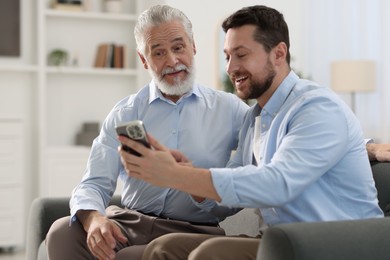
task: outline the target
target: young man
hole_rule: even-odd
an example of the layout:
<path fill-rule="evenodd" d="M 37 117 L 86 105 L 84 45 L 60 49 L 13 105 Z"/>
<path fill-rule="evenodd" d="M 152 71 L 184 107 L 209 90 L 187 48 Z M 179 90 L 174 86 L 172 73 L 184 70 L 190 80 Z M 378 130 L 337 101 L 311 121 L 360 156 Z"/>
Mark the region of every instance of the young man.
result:
<path fill-rule="evenodd" d="M 191 23 L 181 11 L 167 6 L 154 6 L 140 15 L 134 31 L 139 56 L 145 68 L 149 70 L 153 78 L 152 82 L 135 94 L 123 99 L 114 107 L 105 120 L 100 135 L 94 141 L 85 175 L 80 184 L 74 189 L 70 203 L 71 217 L 60 219 L 53 224 L 46 239 L 49 259 L 140 259 L 147 243 L 157 237 L 170 232 L 183 232 L 217 234 L 221 235 L 225 232 L 218 226 L 218 222 L 238 211 L 229 207 L 221 206 L 212 200 L 198 197 L 173 189 L 157 187 L 127 175 L 119 157 L 118 148 L 120 144 L 114 127 L 132 120 L 142 120 L 148 132 L 155 136 L 165 145 L 172 149 L 179 149 L 185 153 L 196 167 L 224 167 L 238 143 L 238 134 L 248 107 L 235 95 L 210 89 L 194 83 L 194 56 L 196 52 Z M 115 190 L 118 178 L 125 183 L 122 198 L 123 209 L 116 207 L 107 207 Z"/>
<path fill-rule="evenodd" d="M 227 71 L 241 99 L 254 98 L 258 102 L 247 113 L 240 135 L 239 146 L 233 158 L 228 164 L 229 168 L 212 168 L 204 169 L 184 165 L 185 157 L 175 152 L 173 156 L 168 149 L 150 136 L 153 149 L 148 149 L 126 138 L 118 138 L 122 143 L 138 151 L 143 156 L 137 157 L 121 151 L 121 158 L 129 176 L 147 181 L 154 185 L 173 188 L 199 196 L 216 200 L 222 205 L 233 207 L 258 207 L 266 224 L 271 225 L 282 223 L 339 220 L 384 217 L 377 200 L 376 192 L 361 128 L 359 122 L 349 108 L 328 88 L 320 86 L 311 81 L 300 79 L 290 68 L 289 38 L 288 27 L 281 13 L 274 9 L 263 6 L 253 6 L 239 10 L 224 21 L 223 26 L 226 35 L 224 49 L 227 62 Z M 235 238 L 190 234 L 169 234 L 153 241 L 146 250 L 143 259 L 255 259 L 260 240 L 253 238 Z"/>

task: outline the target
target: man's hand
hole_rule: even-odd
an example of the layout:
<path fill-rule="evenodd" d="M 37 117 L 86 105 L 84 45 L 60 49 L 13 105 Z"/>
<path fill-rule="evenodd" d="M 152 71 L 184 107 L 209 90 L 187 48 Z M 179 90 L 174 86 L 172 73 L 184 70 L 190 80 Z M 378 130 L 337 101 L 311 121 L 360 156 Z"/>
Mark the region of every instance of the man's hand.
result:
<path fill-rule="evenodd" d="M 375 161 L 375 160 L 383 162 L 384 161 L 390 161 L 390 144 L 384 144 L 368 143 L 366 146 L 366 147 L 370 161 Z"/>
<path fill-rule="evenodd" d="M 177 150 L 169 150 L 169 152 L 174 159 L 178 164 L 186 166 L 191 166 L 192 168 L 192 164 L 191 162 L 184 154 Z M 130 171 L 130 167 L 133 167 L 128 163 L 127 154 L 123 151 L 121 152 L 122 148 L 120 151 L 122 164 L 123 164 L 126 171 L 129 175 L 131 175 Z M 148 135 L 148 139 L 151 140 L 152 147 L 156 146 L 155 150 L 158 150 L 167 152 L 168 150 L 169 149 L 165 148 L 156 141 L 153 137 L 149 136 Z M 195 201 L 199 203 L 204 201 L 206 199 L 203 197 L 192 195 L 190 194 L 193 198 Z M 121 142 L 126 142 L 126 140 L 122 140 Z"/>
<path fill-rule="evenodd" d="M 127 238 L 123 235 L 119 227 L 107 218 L 96 211 L 81 210 L 77 212 L 77 216 L 84 228 L 87 233 L 87 243 L 88 247 L 93 255 L 99 259 L 115 259 L 115 253 L 114 249 L 116 245 L 117 240 L 123 243 L 127 243 Z"/>
<path fill-rule="evenodd" d="M 168 188 L 174 188 L 193 195 L 195 200 L 199 202 L 203 201 L 203 198 L 209 198 L 218 201 L 222 201 L 213 185 L 210 170 L 192 167 L 186 157 L 177 151 L 170 150 L 161 144 L 148 134 L 148 138 L 151 145 L 152 149 L 146 147 L 142 144 L 119 135 L 118 139 L 122 144 L 128 146 L 139 153 L 141 156 L 136 156 L 127 152 L 120 148 L 119 149 L 120 158 L 126 172 L 130 177 L 140 179 L 153 185 Z"/>
<path fill-rule="evenodd" d="M 181 164 L 190 166 L 191 164 L 191 162 L 184 154 L 177 150 L 170 150 L 171 155 L 175 158 L 176 162 L 180 163 Z"/>
<path fill-rule="evenodd" d="M 119 147 L 119 152 L 121 159 L 121 161 L 127 173 L 131 177 L 138 178 L 160 187 L 169 187 L 174 181 L 175 169 L 179 166 L 188 164 L 189 160 L 182 154 L 178 151 L 174 150 L 170 150 L 166 147 L 162 145 L 150 135 L 147 136 L 151 145 L 152 149 L 148 148 L 141 144 L 125 137 L 121 136 L 117 137 L 122 144 L 130 147 L 139 153 L 141 157 L 136 156 L 128 153 Z"/>

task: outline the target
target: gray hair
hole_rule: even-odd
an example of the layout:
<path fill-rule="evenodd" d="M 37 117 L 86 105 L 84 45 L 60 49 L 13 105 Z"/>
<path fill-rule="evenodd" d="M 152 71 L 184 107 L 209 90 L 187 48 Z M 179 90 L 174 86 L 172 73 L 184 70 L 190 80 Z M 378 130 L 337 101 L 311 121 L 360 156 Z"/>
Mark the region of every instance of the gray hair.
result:
<path fill-rule="evenodd" d="M 155 5 L 143 12 L 139 17 L 134 29 L 134 34 L 137 46 L 137 51 L 144 55 L 146 50 L 145 35 L 146 30 L 152 27 L 157 26 L 164 23 L 174 21 L 179 21 L 182 23 L 187 35 L 193 44 L 193 38 L 192 23 L 184 13 L 178 9 L 171 7 L 167 5 Z"/>

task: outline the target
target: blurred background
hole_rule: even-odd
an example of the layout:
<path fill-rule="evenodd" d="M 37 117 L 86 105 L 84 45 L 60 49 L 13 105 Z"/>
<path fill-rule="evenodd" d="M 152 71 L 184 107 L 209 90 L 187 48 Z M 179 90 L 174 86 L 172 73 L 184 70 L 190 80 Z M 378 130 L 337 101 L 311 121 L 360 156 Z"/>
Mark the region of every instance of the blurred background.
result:
<path fill-rule="evenodd" d="M 300 75 L 329 87 L 337 86 L 331 79 L 341 74 L 343 79 L 355 79 L 354 83 L 343 83 L 348 89 L 334 88 L 340 96 L 353 109 L 363 128 L 365 136 L 372 138 L 377 142 L 390 142 L 390 44 L 390 0 L 228 0 L 221 1 L 146 0 L 95 0 L 73 1 L 25 0 L 1 0 L 0 5 L 0 194 L 0 229 L 0 248 L 15 248 L 23 251 L 25 240 L 26 221 L 31 201 L 38 196 L 57 197 L 68 196 L 83 174 L 91 143 L 105 117 L 116 102 L 127 95 L 134 93 L 150 80 L 149 75 L 143 68 L 136 55 L 133 28 L 139 14 L 152 4 L 167 4 L 183 10 L 192 22 L 197 49 L 196 60 L 197 82 L 215 88 L 226 90 L 224 67 L 225 63 L 222 51 L 224 34 L 220 27 L 224 18 L 241 7 L 258 4 L 263 4 L 277 9 L 283 13 L 290 29 L 292 68 Z M 356 63 L 368 61 L 360 70 L 350 70 L 354 66 L 334 67 L 336 63 L 346 61 Z"/>

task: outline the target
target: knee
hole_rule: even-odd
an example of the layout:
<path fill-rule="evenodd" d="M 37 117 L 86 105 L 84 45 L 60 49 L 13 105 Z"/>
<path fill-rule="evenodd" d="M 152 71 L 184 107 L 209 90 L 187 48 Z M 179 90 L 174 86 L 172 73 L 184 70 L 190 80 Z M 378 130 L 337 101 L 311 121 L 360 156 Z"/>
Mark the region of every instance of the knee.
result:
<path fill-rule="evenodd" d="M 86 240 L 86 236 L 84 231 L 80 223 L 76 222 L 70 225 L 70 217 L 64 217 L 55 221 L 51 226 L 46 236 L 45 242 L 48 248 L 52 247 L 55 248 L 62 245 L 65 240 L 67 244 L 78 243 L 82 240 L 82 241 Z"/>
<path fill-rule="evenodd" d="M 225 241 L 226 242 L 224 237 L 214 237 L 216 238 L 211 238 L 203 242 L 196 248 L 191 252 L 188 258 L 189 259 L 193 260 L 197 260 L 210 259 L 211 256 L 215 255 L 215 252 L 223 252 L 227 249 Z"/>
<path fill-rule="evenodd" d="M 68 232 L 69 226 L 69 217 L 65 217 L 57 220 L 52 224 L 46 236 L 46 243 L 57 240 L 62 237 L 63 237 L 66 232 Z"/>
<path fill-rule="evenodd" d="M 151 241 L 147 246 L 144 252 L 143 257 L 142 259 L 165 260 L 177 259 L 172 254 L 176 253 L 179 248 L 177 243 L 178 239 L 181 239 L 179 234 L 174 233 L 170 233 L 157 238 Z"/>

